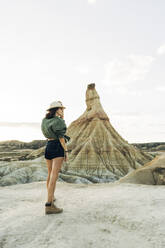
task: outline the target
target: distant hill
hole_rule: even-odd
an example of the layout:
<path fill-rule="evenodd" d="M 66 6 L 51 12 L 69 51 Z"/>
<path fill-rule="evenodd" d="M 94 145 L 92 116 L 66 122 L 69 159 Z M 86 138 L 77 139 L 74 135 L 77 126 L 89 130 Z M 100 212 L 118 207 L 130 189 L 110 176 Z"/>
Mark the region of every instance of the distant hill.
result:
<path fill-rule="evenodd" d="M 133 143 L 131 144 L 142 150 L 149 151 L 165 151 L 165 142 L 153 142 L 149 143 Z"/>
<path fill-rule="evenodd" d="M 30 142 L 24 142 L 16 140 L 9 140 L 5 141 L 1 141 L 0 144 L 0 150 L 7 148 L 10 148 L 11 150 L 20 149 L 38 149 L 44 146 L 45 146 L 45 145 L 47 141 L 45 140 L 34 140 Z"/>

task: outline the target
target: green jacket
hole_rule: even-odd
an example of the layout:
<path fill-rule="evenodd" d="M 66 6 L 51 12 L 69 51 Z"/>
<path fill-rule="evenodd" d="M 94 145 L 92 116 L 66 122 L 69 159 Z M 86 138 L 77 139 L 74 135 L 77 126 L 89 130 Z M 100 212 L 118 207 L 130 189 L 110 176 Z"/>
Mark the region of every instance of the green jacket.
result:
<path fill-rule="evenodd" d="M 71 138 L 65 135 L 67 128 L 64 120 L 61 118 L 57 116 L 54 117 L 49 119 L 45 118 L 42 119 L 41 128 L 43 135 L 47 138 L 51 138 L 58 139 L 62 137 L 68 140 Z"/>

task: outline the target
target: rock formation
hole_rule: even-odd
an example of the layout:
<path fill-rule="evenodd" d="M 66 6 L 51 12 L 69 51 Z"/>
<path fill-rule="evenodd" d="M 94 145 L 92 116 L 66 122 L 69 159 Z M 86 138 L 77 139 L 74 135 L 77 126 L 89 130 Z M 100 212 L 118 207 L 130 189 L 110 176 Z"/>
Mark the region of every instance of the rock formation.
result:
<path fill-rule="evenodd" d="M 47 178 L 47 168 L 45 162 L 42 157 L 32 160 L 22 161 L 14 161 L 8 162 L 4 161 L 0 161 L 0 186 L 4 186 L 16 184 L 20 184 L 32 182 L 37 181 L 45 181 Z"/>
<path fill-rule="evenodd" d="M 142 167 L 132 172 L 131 172 L 119 180 L 120 183 L 131 183 L 138 184 L 157 185 L 165 185 L 165 153 L 162 152 L 151 161 L 147 163 Z"/>
<path fill-rule="evenodd" d="M 68 143 L 69 157 L 68 165 L 66 171 L 66 173 L 91 176 L 104 179 L 104 181 L 112 181 L 116 180 L 125 175 L 129 172 L 138 168 L 139 168 L 147 162 L 152 160 L 153 156 L 142 151 L 130 144 L 120 136 L 111 124 L 107 115 L 104 111 L 101 105 L 99 96 L 95 88 L 95 84 L 89 84 L 86 93 L 86 103 L 87 107 L 84 113 L 76 120 L 72 122 L 68 128 L 67 133 L 71 138 L 70 142 Z"/>
<path fill-rule="evenodd" d="M 1 141 L 0 144 L 0 161 L 11 161 L 26 160 L 33 159 L 42 155 L 43 155 L 43 147 L 45 146 L 46 142 L 46 140 L 34 140 L 31 142 L 23 142 L 16 140 L 10 140 L 8 141 Z"/>

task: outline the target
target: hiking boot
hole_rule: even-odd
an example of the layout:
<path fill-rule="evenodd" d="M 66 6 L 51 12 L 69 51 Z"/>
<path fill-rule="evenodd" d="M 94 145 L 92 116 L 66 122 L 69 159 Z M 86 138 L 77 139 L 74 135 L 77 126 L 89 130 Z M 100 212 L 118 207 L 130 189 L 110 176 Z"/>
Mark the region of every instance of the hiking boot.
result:
<path fill-rule="evenodd" d="M 53 202 L 50 204 L 51 205 L 45 204 L 45 214 L 55 214 L 63 212 L 63 209 L 62 208 L 58 208 Z"/>

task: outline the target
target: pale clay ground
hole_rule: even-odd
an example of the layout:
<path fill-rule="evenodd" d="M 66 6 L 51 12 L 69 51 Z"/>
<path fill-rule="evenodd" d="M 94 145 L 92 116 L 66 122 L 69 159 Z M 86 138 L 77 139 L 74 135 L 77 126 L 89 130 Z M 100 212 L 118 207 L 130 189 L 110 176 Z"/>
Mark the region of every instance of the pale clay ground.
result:
<path fill-rule="evenodd" d="M 56 202 L 57 206 L 65 208 L 63 214 L 45 215 L 46 187 L 46 181 L 2 187 L 0 187 L 0 248 L 38 248 L 88 248 L 92 247 L 103 248 L 165 248 L 165 186 L 125 184 L 114 183 L 85 185 L 86 184 L 71 184 L 63 182 L 57 182 L 56 195 L 57 200 Z"/>

